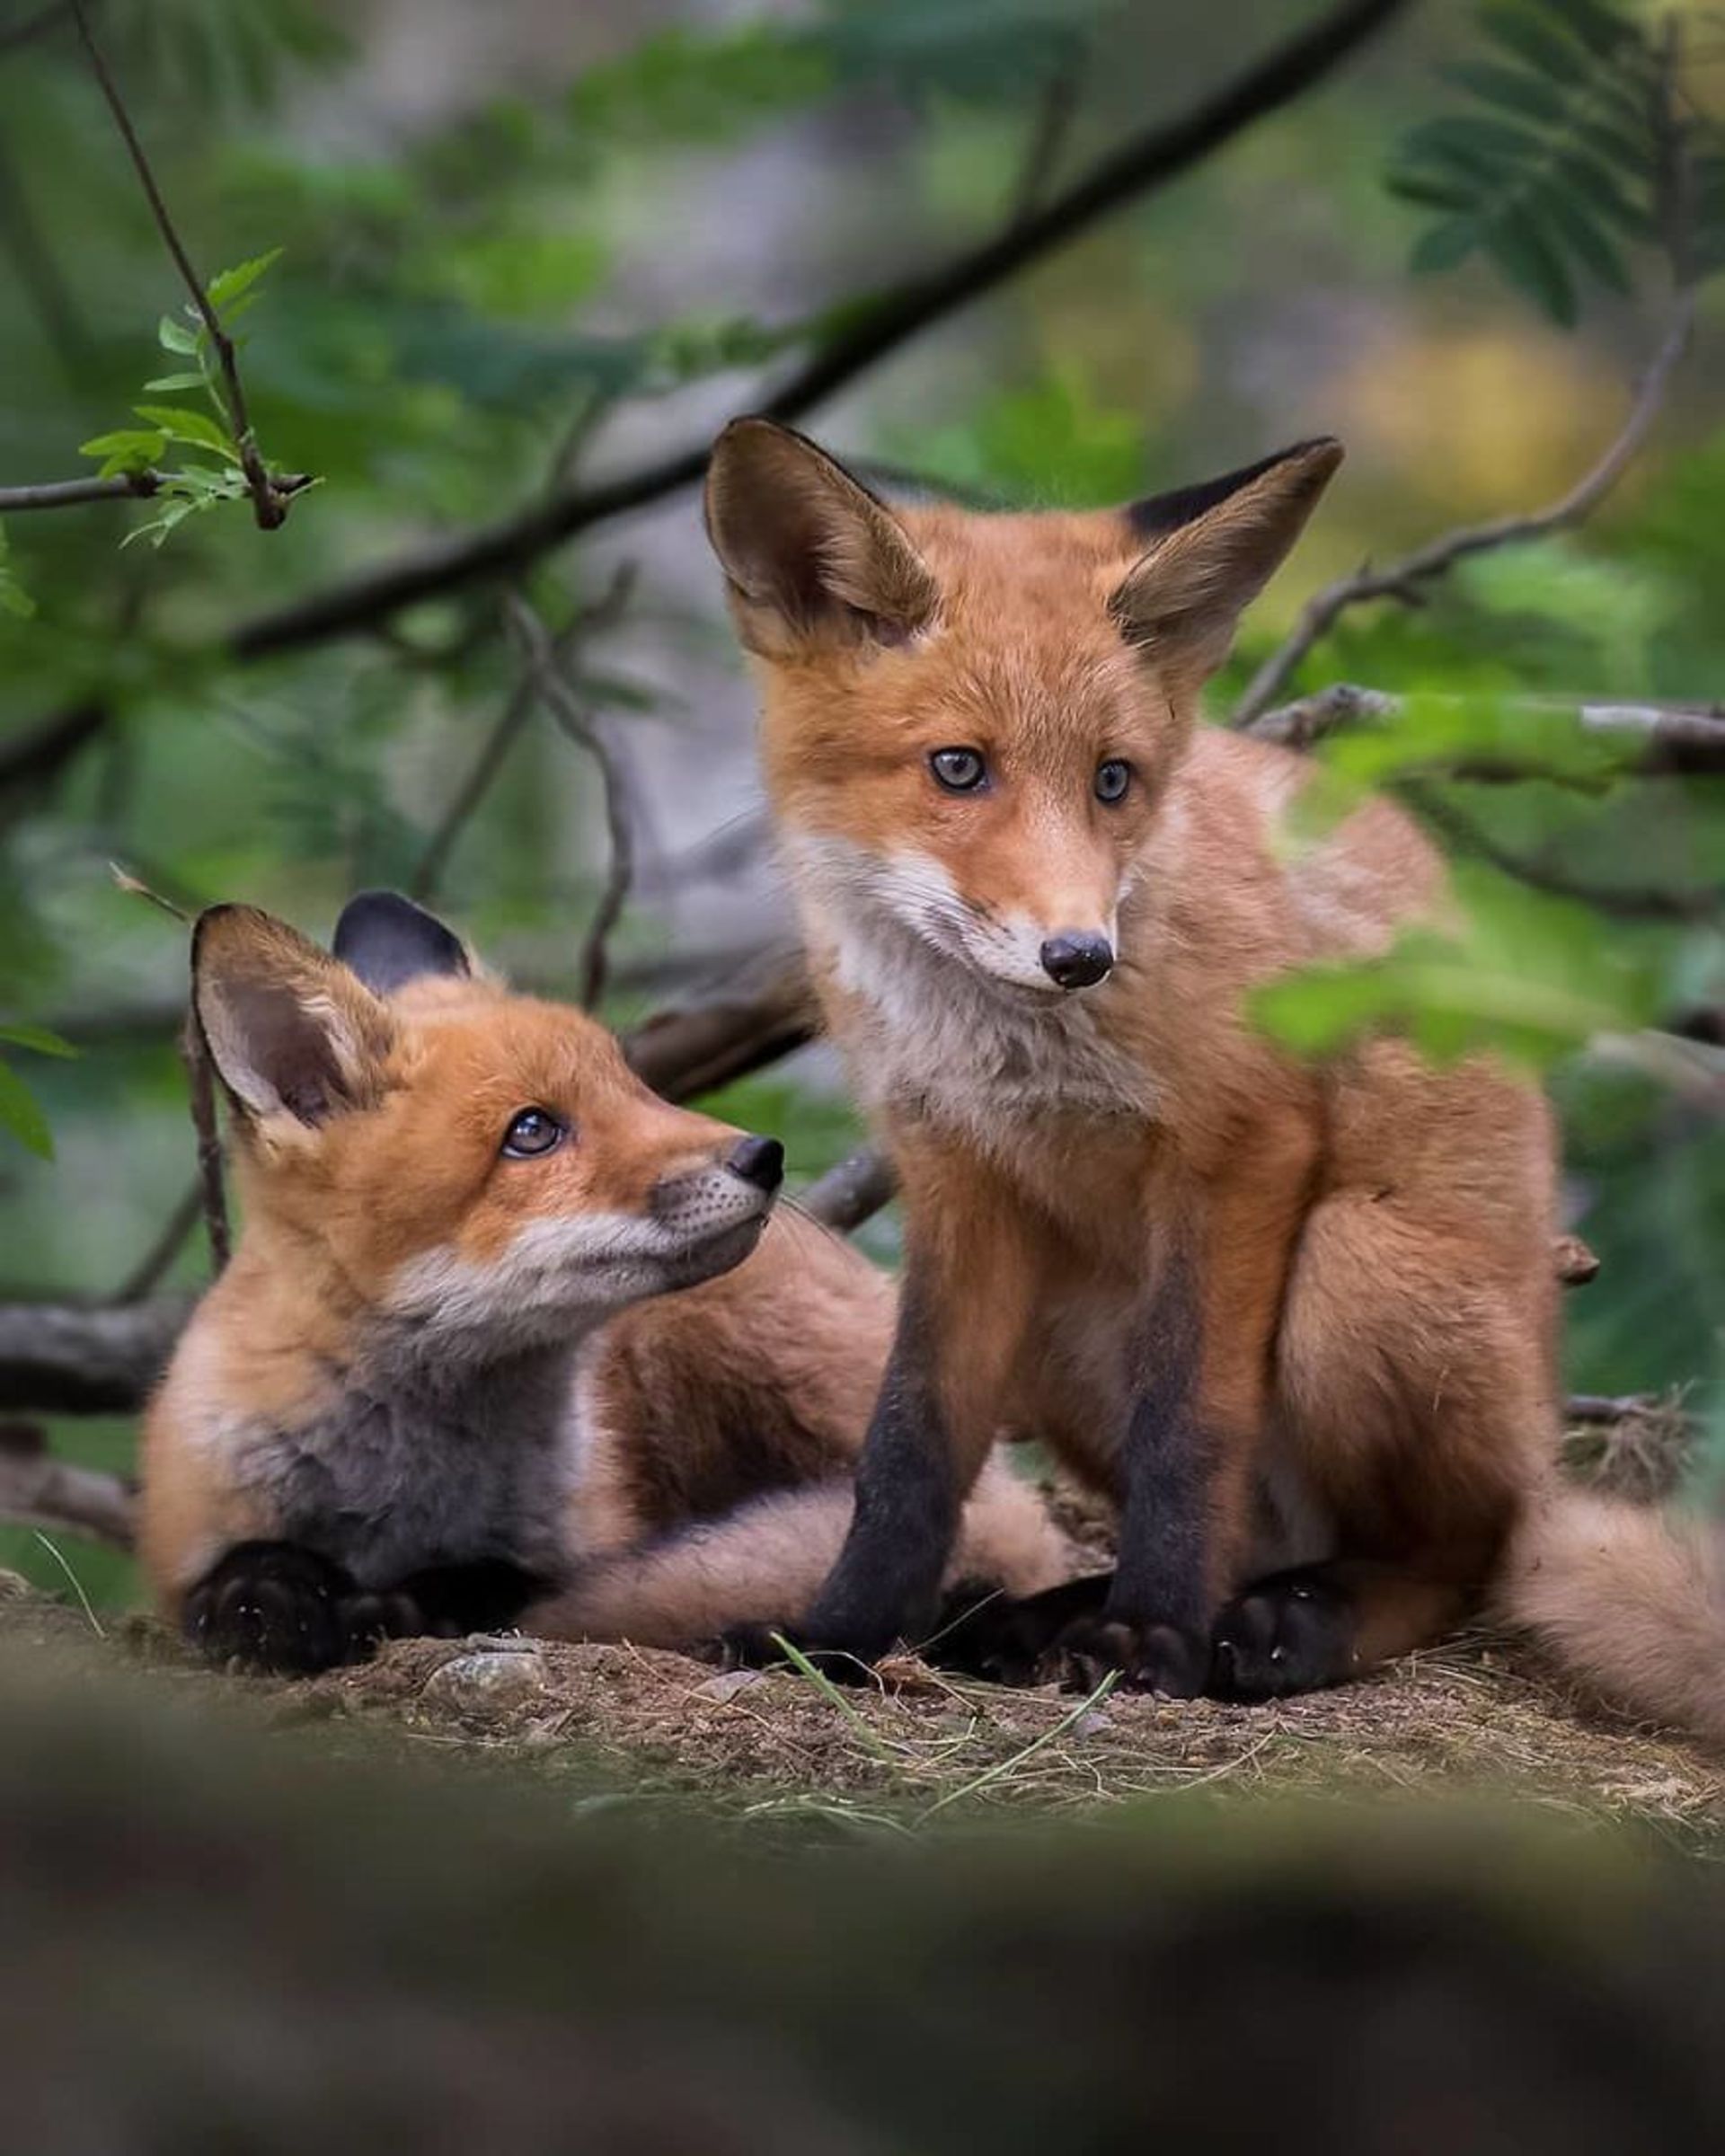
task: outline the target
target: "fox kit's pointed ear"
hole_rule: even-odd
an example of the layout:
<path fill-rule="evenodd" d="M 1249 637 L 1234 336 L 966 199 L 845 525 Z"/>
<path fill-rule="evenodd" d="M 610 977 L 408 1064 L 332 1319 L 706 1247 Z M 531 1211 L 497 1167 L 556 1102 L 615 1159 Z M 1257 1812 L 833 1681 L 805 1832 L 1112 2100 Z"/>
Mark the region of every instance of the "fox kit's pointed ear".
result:
<path fill-rule="evenodd" d="M 347 966 L 376 995 L 389 995 L 413 979 L 429 976 L 465 977 L 473 970 L 467 950 L 455 932 L 435 916 L 398 892 L 374 890 L 359 893 L 346 905 L 337 923 L 332 947 L 335 958 Z"/>
<path fill-rule="evenodd" d="M 1147 549 L 1111 596 L 1109 608 L 1128 641 L 1146 650 L 1172 686 L 1193 690 L 1225 659 L 1240 614 L 1263 588 L 1289 551 L 1344 455 L 1339 441 L 1326 437 L 1296 445 L 1269 458 L 1213 482 L 1139 502 L 1125 512 L 1126 541 Z"/>
<path fill-rule="evenodd" d="M 734 616 L 744 645 L 765 657 L 783 656 L 814 644 L 902 642 L 933 619 L 939 597 L 934 579 L 892 512 L 814 444 L 767 420 L 748 418 L 732 421 L 720 436 L 712 452 L 705 492 L 705 527 L 727 577 Z"/>
<path fill-rule="evenodd" d="M 316 1126 L 342 1109 L 363 1105 L 376 1097 L 394 1031 L 387 1010 L 347 968 L 274 917 L 246 906 L 219 906 L 199 915 L 192 937 L 193 1008 L 215 1068 L 235 1103 L 258 1118 L 288 1115 L 303 1125 Z"/>

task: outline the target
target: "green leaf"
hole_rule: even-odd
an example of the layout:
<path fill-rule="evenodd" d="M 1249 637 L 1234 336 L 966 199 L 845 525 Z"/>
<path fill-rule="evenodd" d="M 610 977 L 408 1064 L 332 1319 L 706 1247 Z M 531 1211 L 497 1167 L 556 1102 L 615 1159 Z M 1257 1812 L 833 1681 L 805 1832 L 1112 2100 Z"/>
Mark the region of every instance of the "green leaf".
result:
<path fill-rule="evenodd" d="M 166 445 L 166 436 L 159 430 L 132 429 L 119 429 L 93 438 L 80 445 L 80 454 L 102 460 L 98 476 L 105 478 L 149 469 L 160 458 Z"/>
<path fill-rule="evenodd" d="M 1570 272 L 1539 225 L 1526 210 L 1511 208 L 1498 216 L 1483 231 L 1482 243 L 1511 283 L 1526 293 L 1561 327 L 1572 327 L 1578 316 L 1576 292 Z"/>
<path fill-rule="evenodd" d="M 1471 254 L 1479 243 L 1479 228 L 1472 218 L 1454 217 L 1429 228 L 1416 243 L 1411 257 L 1411 269 L 1418 275 L 1429 275 L 1452 270 Z"/>
<path fill-rule="evenodd" d="M 234 305 L 281 256 L 283 250 L 278 247 L 217 274 L 208 284 L 207 296 L 213 308 L 219 314 L 230 311 Z"/>
<path fill-rule="evenodd" d="M 1623 295 L 1632 290 L 1632 278 L 1620 251 L 1573 199 L 1559 191 L 1550 198 L 1548 208 L 1555 232 L 1569 246 L 1579 261 L 1600 281 Z"/>
<path fill-rule="evenodd" d="M 1439 71 L 1446 78 L 1471 91 L 1487 102 L 1515 110 L 1541 122 L 1561 121 L 1567 117 L 1568 102 L 1544 75 L 1521 68 L 1484 61 L 1454 64 Z"/>
<path fill-rule="evenodd" d="M 40 1105 L 8 1065 L 0 1060 L 0 1125 L 30 1151 L 46 1161 L 54 1158 L 53 1136 Z"/>
<path fill-rule="evenodd" d="M 29 1024 L 0 1025 L 0 1041 L 60 1058 L 76 1058 L 80 1051 L 60 1036 L 45 1028 Z"/>
<path fill-rule="evenodd" d="M 199 349 L 199 334 L 185 323 L 172 316 L 164 314 L 158 323 L 158 341 L 164 349 L 183 356 L 195 356 Z"/>
<path fill-rule="evenodd" d="M 203 388 L 206 380 L 200 372 L 178 372 L 147 381 L 144 386 L 147 393 L 169 393 L 187 389 Z"/>
<path fill-rule="evenodd" d="M 230 461 L 238 462 L 237 453 L 228 434 L 205 413 L 185 408 L 153 405 L 134 407 L 137 415 L 159 428 L 168 439 L 208 449 Z"/>
<path fill-rule="evenodd" d="M 201 506 L 193 500 L 182 498 L 169 500 L 159 514 L 128 532 L 119 543 L 122 549 L 141 538 L 148 537 L 153 548 L 158 549 L 177 526 Z"/>

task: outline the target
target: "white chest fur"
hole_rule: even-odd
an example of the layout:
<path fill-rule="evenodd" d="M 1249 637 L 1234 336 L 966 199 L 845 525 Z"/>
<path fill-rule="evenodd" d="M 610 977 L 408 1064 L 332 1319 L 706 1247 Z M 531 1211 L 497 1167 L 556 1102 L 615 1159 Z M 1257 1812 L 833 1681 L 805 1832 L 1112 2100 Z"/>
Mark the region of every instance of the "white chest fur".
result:
<path fill-rule="evenodd" d="M 920 866 L 909 874 L 889 863 L 862 866 L 854 856 L 827 842 L 805 842 L 794 850 L 808 936 L 844 1008 L 843 1043 L 854 1083 L 867 1106 L 942 1123 L 989 1151 L 1015 1145 L 1024 1123 L 1062 1114 L 1145 1118 L 1154 1114 L 1155 1090 L 1145 1071 L 1110 1040 L 1103 1027 L 1108 985 L 1076 995 L 1057 995 L 993 979 L 974 962 L 974 928 L 952 917 L 952 903 Z"/>

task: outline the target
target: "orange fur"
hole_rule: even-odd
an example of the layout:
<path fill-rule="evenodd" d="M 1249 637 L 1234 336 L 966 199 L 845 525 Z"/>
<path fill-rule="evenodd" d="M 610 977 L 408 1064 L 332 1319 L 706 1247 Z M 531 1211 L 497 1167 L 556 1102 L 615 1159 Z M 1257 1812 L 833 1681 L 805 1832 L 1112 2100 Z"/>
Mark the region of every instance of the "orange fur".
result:
<path fill-rule="evenodd" d="M 1288 752 L 1198 725 L 1197 692 L 1340 460 L 1335 444 L 1309 444 L 1193 496 L 1098 515 L 976 516 L 942 506 L 888 510 L 811 446 L 761 421 L 738 421 L 719 440 L 709 481 L 708 525 L 763 691 L 762 758 L 827 1015 L 900 1171 L 914 1297 L 928 1306 L 933 1387 L 960 1480 L 974 1473 L 996 1427 L 1036 1432 L 1127 1507 L 1122 1572 L 1138 1538 L 1136 1625 L 1216 1623 L 1237 1656 L 1225 1603 L 1269 1567 L 1316 1556 L 1349 1613 L 1349 1667 L 1420 1644 L 1521 1568 L 1517 1525 L 1547 1488 L 1555 1450 L 1555 1162 L 1549 1113 L 1535 1091 L 1484 1057 L 1439 1071 L 1385 1039 L 1314 1069 L 1283 1056 L 1249 1022 L 1248 991 L 1303 960 L 1377 954 L 1410 919 L 1444 916 L 1442 862 L 1406 817 L 1378 800 L 1313 834 L 1287 825 L 1310 770 Z M 1134 1498 L 1128 1426 L 1190 1352 L 1196 1405 L 1162 1408 L 1202 1433 L 1205 1548 L 1193 1610 L 1154 1607 L 1157 1506 Z M 1673 1559 L 1589 1621 L 1641 1629 L 1637 1651 L 1575 1653 L 1579 1618 L 1544 1625 L 1595 1677 L 1662 1705 L 1718 1696 L 1720 1618 L 1675 1619 Z M 1046 976 L 1043 941 L 1071 932 L 1105 940 L 1115 958 L 1106 980 L 1063 996 Z M 986 782 L 958 793 L 936 783 L 931 757 L 955 747 L 981 757 Z M 855 1605 L 867 1540 L 855 1538 L 823 1604 Z M 1113 760 L 1130 767 L 1123 799 L 1100 799 L 1100 773 Z M 1690 1676 L 1641 1686 L 1662 1655 Z"/>

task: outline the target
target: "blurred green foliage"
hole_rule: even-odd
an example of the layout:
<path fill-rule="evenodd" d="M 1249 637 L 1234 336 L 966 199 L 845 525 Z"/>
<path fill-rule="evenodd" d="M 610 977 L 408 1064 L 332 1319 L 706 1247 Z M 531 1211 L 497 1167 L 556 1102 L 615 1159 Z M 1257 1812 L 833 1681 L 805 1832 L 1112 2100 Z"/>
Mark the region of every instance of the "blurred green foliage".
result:
<path fill-rule="evenodd" d="M 179 906 L 243 897 L 322 932 L 358 884 L 411 881 L 517 675 L 491 589 L 455 588 L 369 634 L 243 665 L 227 640 L 259 613 L 530 504 L 597 427 L 610 471 L 694 440 L 876 294 L 1008 218 L 1026 194 L 1219 80 L 1290 27 L 1277 0 L 1199 13 L 1162 0 L 842 0 L 724 22 L 500 9 L 498 52 L 439 61 L 430 13 L 412 31 L 435 94 L 390 104 L 388 22 L 311 0 L 109 0 L 97 26 L 197 265 L 262 262 L 239 358 L 257 434 L 276 467 L 322 480 L 269 535 L 238 499 L 185 521 L 160 552 L 119 543 L 162 511 L 145 502 L 11 518 L 0 541 L 0 757 L 54 716 L 101 704 L 112 718 L 50 781 L 0 793 L 0 1019 L 63 1030 L 79 1059 L 0 1064 L 0 1120 L 21 1074 L 59 1143 L 50 1168 L 0 1132 L 0 1289 L 111 1293 L 146 1250 L 190 1176 L 190 1144 L 172 1029 L 185 966 L 182 930 L 111 882 L 113 859 Z M 1609 439 L 1662 304 L 1643 268 L 1662 218 L 1650 104 L 1621 109 L 1656 48 L 1662 13 L 1507 0 L 1484 11 L 1415 11 L 1370 59 L 913 348 L 814 426 L 850 447 L 1006 504 L 1092 503 L 1193 479 L 1322 428 L 1348 437 L 1354 464 L 1216 688 L 1222 717 L 1316 583 L 1473 518 L 1553 499 Z M 1340 814 L 1368 782 L 1463 821 L 1487 847 L 1458 863 L 1465 925 L 1448 943 L 1409 938 L 1381 966 L 1278 985 L 1265 1012 L 1309 1047 L 1393 1016 L 1442 1054 L 1488 1045 L 1537 1062 L 1564 1108 L 1576 1224 L 1605 1259 L 1600 1282 L 1570 1301 L 1570 1375 L 1593 1392 L 1694 1381 L 1713 1413 L 1725 1319 L 1725 1147 L 1715 1064 L 1683 1083 L 1609 1046 L 1647 1019 L 1725 1001 L 1717 921 L 1623 919 L 1555 886 L 1703 902 L 1725 881 L 1718 783 L 1632 779 L 1564 702 L 1715 698 L 1725 665 L 1725 439 L 1713 309 L 1657 448 L 1580 533 L 1475 560 L 1424 596 L 1350 614 L 1304 665 L 1296 689 L 1354 680 L 1408 699 L 1402 719 L 1328 744 L 1314 814 Z M 79 447 L 137 405 L 197 407 L 208 366 L 146 205 L 74 42 L 58 35 L 0 54 L 0 486 L 75 476 Z M 591 772 L 547 726 L 526 728 L 447 860 L 437 896 L 489 956 L 564 994 L 601 868 Z M 716 781 L 703 701 L 734 700 L 733 766 L 747 769 L 742 698 L 708 570 L 692 540 L 650 566 L 632 623 L 579 663 L 618 739 L 643 755 L 642 822 Z M 783 1133 L 804 1180 L 849 1150 L 856 1125 L 819 1059 L 730 1091 L 718 1112 Z M 648 878 L 624 924 L 614 1017 L 647 1008 L 702 913 Z M 610 535 L 539 561 L 523 582 L 553 627 L 606 587 Z M 1685 7 L 1686 126 L 1719 104 L 1721 38 Z M 1485 787 L 1442 776 L 1457 755 L 1536 762 L 1543 782 Z M 119 1464 L 131 1435 L 121 1424 L 54 1429 L 71 1455 Z M 1714 216 L 1712 136 L 1696 151 L 1695 231 Z M 51 1577 L 28 1537 L 4 1531 L 0 1559 Z M 66 1545 L 98 1600 L 124 1577 Z M 168 1277 L 201 1277 L 195 1237 Z M 157 352 L 162 317 L 192 351 Z M 1491 863 L 1532 863 L 1544 890 Z"/>

